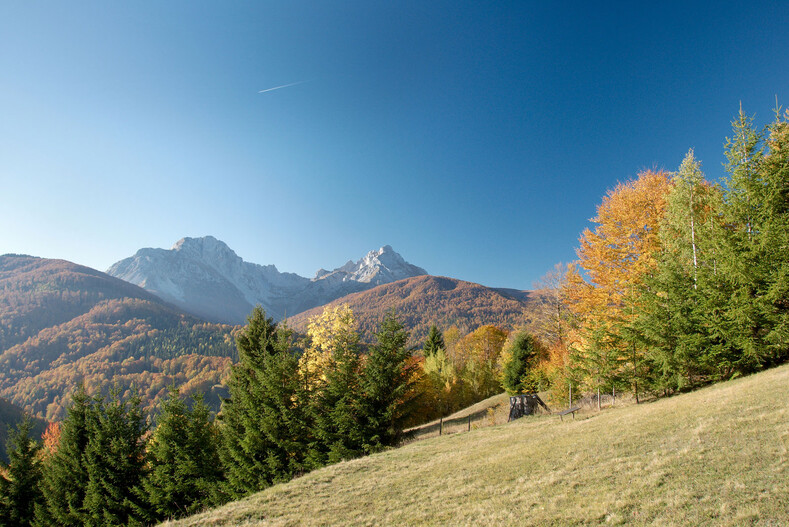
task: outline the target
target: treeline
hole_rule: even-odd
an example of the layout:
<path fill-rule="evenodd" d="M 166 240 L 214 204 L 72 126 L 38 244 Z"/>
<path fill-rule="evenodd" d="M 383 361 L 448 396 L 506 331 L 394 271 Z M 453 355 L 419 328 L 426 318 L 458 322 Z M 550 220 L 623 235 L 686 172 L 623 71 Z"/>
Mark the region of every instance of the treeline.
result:
<path fill-rule="evenodd" d="M 16 525 L 142 525 L 180 516 L 235 499 L 326 464 L 374 452 L 397 443 L 415 404 L 415 365 L 403 326 L 391 312 L 382 322 L 373 344 L 362 354 L 351 311 L 346 306 L 328 310 L 311 322 L 306 338 L 297 343 L 287 326 L 274 324 L 259 307 L 252 312 L 246 328 L 236 336 L 240 361 L 233 366 L 228 383 L 229 394 L 216 421 L 199 396 L 188 405 L 174 388 L 163 402 L 154 427 L 145 419 L 138 396 L 124 397 L 117 388 L 107 397 L 100 394 L 90 397 L 84 387 L 73 396 L 65 420 L 48 428 L 42 445 L 30 438 L 29 420 L 22 424 L 9 442 L 9 464 L 0 478 L 0 523 Z"/>
<path fill-rule="evenodd" d="M 776 112 L 776 119 L 763 130 L 756 130 L 751 119 L 740 110 L 725 148 L 727 176 L 717 185 L 707 181 L 691 149 L 676 172 L 649 170 L 610 191 L 597 209 L 596 226 L 582 233 L 577 261 L 565 269 L 559 265 L 535 294 L 540 300 L 533 330 L 548 345 L 549 357 L 538 365 L 557 397 L 566 402 L 572 393 L 630 391 L 637 399 L 645 394 L 663 395 L 746 374 L 786 361 L 789 357 L 789 113 Z"/>

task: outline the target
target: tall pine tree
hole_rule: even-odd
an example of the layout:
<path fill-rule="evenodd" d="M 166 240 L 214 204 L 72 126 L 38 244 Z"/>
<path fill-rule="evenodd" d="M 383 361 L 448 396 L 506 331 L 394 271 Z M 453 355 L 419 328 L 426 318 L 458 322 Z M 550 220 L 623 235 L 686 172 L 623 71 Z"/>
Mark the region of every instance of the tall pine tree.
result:
<path fill-rule="evenodd" d="M 169 396 L 164 402 L 148 448 L 150 471 L 142 484 L 151 506 L 151 515 L 157 521 L 174 518 L 193 513 L 217 503 L 215 490 L 222 478 L 222 469 L 219 459 L 217 444 L 218 433 L 210 418 L 210 411 L 199 396 L 194 396 L 191 408 L 179 396 L 178 389 L 173 386 L 170 390 Z"/>
<path fill-rule="evenodd" d="M 266 465 L 266 457 L 272 445 L 260 428 L 262 417 L 262 396 L 260 388 L 260 374 L 266 358 L 274 352 L 276 325 L 271 318 L 266 317 L 265 311 L 258 305 L 248 318 L 246 328 L 235 338 L 239 354 L 239 363 L 234 365 L 228 384 L 231 397 L 223 403 L 221 412 L 222 418 L 221 427 L 222 445 L 220 456 L 226 471 L 226 491 L 232 497 L 238 498 L 266 487 L 270 482 L 269 474 Z"/>
<path fill-rule="evenodd" d="M 307 387 L 300 376 L 298 360 L 291 349 L 291 333 L 287 328 L 277 327 L 258 305 L 249 318 L 247 327 L 237 338 L 240 360 L 233 368 L 229 382 L 230 398 L 223 404 L 221 429 L 222 441 L 221 458 L 226 470 L 226 491 L 232 497 L 239 497 L 262 489 L 276 481 L 285 480 L 316 465 L 316 457 L 313 452 L 314 439 L 311 435 L 312 429 Z"/>
<path fill-rule="evenodd" d="M 768 152 L 762 166 L 763 179 L 767 187 L 764 200 L 765 218 L 761 243 L 763 248 L 762 253 L 768 261 L 763 307 L 765 321 L 767 325 L 764 340 L 766 349 L 765 360 L 771 364 L 789 359 L 789 110 L 782 117 L 780 109 L 776 109 L 776 119 L 768 128 L 767 144 Z"/>
<path fill-rule="evenodd" d="M 6 468 L 6 475 L 0 475 L 0 525 L 12 527 L 31 525 L 34 519 L 35 508 L 43 503 L 42 492 L 40 488 L 41 470 L 37 454 L 40 448 L 40 444 L 30 437 L 32 422 L 27 414 L 16 428 L 9 436 L 7 443 L 7 451 L 9 462 Z"/>
<path fill-rule="evenodd" d="M 72 401 L 67 410 L 67 415 L 60 428 L 59 439 L 55 450 L 44 464 L 42 487 L 46 503 L 36 511 L 36 523 L 41 526 L 56 525 L 77 527 L 87 523 L 84 501 L 89 478 L 85 454 L 92 431 L 89 427 L 90 415 L 93 410 L 90 398 L 82 386 L 72 396 Z"/>
<path fill-rule="evenodd" d="M 442 334 L 434 324 L 430 327 L 427 338 L 423 346 L 423 354 L 426 358 L 436 353 L 440 349 L 447 349 Z"/>
<path fill-rule="evenodd" d="M 140 398 L 135 395 L 127 400 L 121 398 L 119 390 L 115 387 L 106 401 L 103 397 L 94 397 L 93 410 L 88 415 L 88 428 L 90 432 L 85 452 L 88 480 L 85 492 L 85 526 L 141 524 L 149 518 L 149 506 L 141 487 L 146 465 L 146 445 L 143 437 L 147 429 L 140 406 Z"/>
<path fill-rule="evenodd" d="M 729 178 L 726 196 L 725 218 L 729 228 L 724 251 L 721 261 L 728 301 L 724 311 L 721 329 L 727 348 L 720 358 L 725 371 L 743 373 L 753 371 L 761 362 L 765 324 L 762 305 L 767 268 L 762 247 L 759 242 L 763 232 L 765 186 L 761 175 L 764 161 L 763 134 L 754 129 L 753 120 L 741 110 L 733 123 L 733 137 L 727 140 L 726 153 Z"/>
<path fill-rule="evenodd" d="M 406 345 L 408 334 L 401 323 L 393 312 L 389 312 L 385 316 L 376 337 L 377 341 L 372 347 L 364 365 L 361 385 L 365 440 L 365 450 L 374 451 L 382 447 L 395 445 L 401 436 L 403 425 L 414 402 L 414 366 L 412 362 L 412 352 Z"/>
<path fill-rule="evenodd" d="M 326 453 L 328 462 L 332 463 L 361 455 L 363 451 L 364 440 L 360 419 L 361 406 L 360 369 L 358 342 L 358 335 L 352 327 L 346 327 L 335 336 L 333 352 L 325 370 L 325 382 L 315 398 L 316 412 L 316 433 Z"/>

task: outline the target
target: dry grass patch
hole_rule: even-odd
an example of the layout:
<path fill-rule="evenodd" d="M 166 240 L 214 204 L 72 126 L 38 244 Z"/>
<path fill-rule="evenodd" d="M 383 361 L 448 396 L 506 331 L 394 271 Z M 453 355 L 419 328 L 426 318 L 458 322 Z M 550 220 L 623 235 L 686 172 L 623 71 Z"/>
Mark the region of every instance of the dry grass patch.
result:
<path fill-rule="evenodd" d="M 431 438 L 373 456 L 334 465 L 274 487 L 243 500 L 171 525 L 706 525 L 789 525 L 789 410 L 789 365 L 694 392 L 645 404 L 616 408 L 561 422 L 556 416 L 539 416 L 459 434 Z"/>

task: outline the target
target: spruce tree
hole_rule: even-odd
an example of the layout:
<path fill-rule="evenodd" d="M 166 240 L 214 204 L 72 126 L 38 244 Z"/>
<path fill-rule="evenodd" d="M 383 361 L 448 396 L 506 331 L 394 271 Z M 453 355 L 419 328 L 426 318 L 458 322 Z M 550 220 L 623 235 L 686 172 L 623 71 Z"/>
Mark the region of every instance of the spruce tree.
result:
<path fill-rule="evenodd" d="M 194 396 L 191 409 L 179 395 L 178 389 L 174 386 L 170 388 L 169 396 L 164 402 L 148 449 L 150 471 L 142 484 L 151 506 L 152 517 L 158 521 L 190 514 L 215 504 L 214 490 L 222 477 L 217 445 L 218 434 L 210 418 L 210 411 L 199 395 Z"/>
<path fill-rule="evenodd" d="M 8 474 L 0 476 L 0 526 L 27 526 L 33 523 L 35 508 L 43 503 L 42 493 L 40 488 L 41 470 L 37 454 L 41 445 L 30 437 L 32 422 L 26 414 L 23 419 L 9 436 L 7 443 L 7 452 L 10 463 L 5 467 Z"/>
<path fill-rule="evenodd" d="M 333 353 L 327 369 L 325 382 L 315 399 L 316 407 L 316 434 L 327 456 L 327 462 L 332 463 L 358 456 L 363 453 L 364 438 L 360 420 L 361 407 L 360 402 L 360 365 L 357 333 L 349 328 L 336 337 Z"/>
<path fill-rule="evenodd" d="M 727 303 L 721 314 L 723 322 L 718 329 L 726 343 L 719 358 L 724 376 L 729 373 L 746 373 L 754 370 L 761 364 L 764 345 L 765 325 L 763 299 L 766 278 L 770 271 L 769 258 L 765 258 L 764 246 L 760 243 L 765 227 L 765 188 L 762 172 L 764 160 L 763 134 L 753 129 L 753 119 L 746 116 L 741 109 L 733 124 L 733 137 L 726 143 L 727 170 L 729 174 L 726 196 L 725 219 L 729 226 L 721 260 L 722 274 L 722 287 L 726 289 Z"/>
<path fill-rule="evenodd" d="M 444 349 L 446 348 L 442 333 L 438 329 L 435 325 L 431 325 L 428 335 L 423 347 L 423 354 L 426 358 L 436 353 L 440 349 Z"/>
<path fill-rule="evenodd" d="M 264 359 L 274 352 L 276 325 L 265 313 L 258 305 L 247 319 L 248 324 L 235 340 L 239 353 L 239 363 L 233 366 L 228 385 L 230 397 L 223 402 L 221 413 L 221 428 L 222 445 L 220 456 L 226 472 L 225 492 L 231 497 L 239 498 L 249 493 L 263 489 L 270 483 L 269 472 L 266 463 L 267 451 L 273 446 L 260 428 L 263 408 L 260 374 L 264 364 Z"/>
<path fill-rule="evenodd" d="M 403 426 L 414 402 L 412 352 L 406 345 L 408 334 L 401 323 L 393 312 L 389 312 L 385 316 L 376 337 L 377 341 L 372 347 L 364 365 L 361 384 L 362 394 L 362 412 L 365 446 L 366 451 L 375 451 L 382 447 L 395 445 L 400 438 Z"/>
<path fill-rule="evenodd" d="M 287 328 L 279 327 L 258 307 L 248 319 L 249 324 L 237 339 L 240 361 L 233 368 L 229 382 L 230 397 L 222 406 L 222 447 L 220 455 L 226 470 L 226 492 L 232 497 L 239 497 L 262 489 L 274 482 L 288 479 L 318 463 L 313 452 L 314 441 L 308 404 L 308 392 L 300 375 L 298 359 L 291 348 L 291 333 Z"/>
<path fill-rule="evenodd" d="M 720 195 L 718 188 L 707 184 L 691 149 L 684 159 L 678 172 L 672 175 L 673 185 L 666 199 L 666 211 L 659 232 L 662 250 L 657 259 L 657 267 L 652 274 L 646 277 L 639 290 L 640 296 L 635 304 L 638 316 L 633 325 L 639 341 L 647 350 L 644 366 L 651 367 L 651 387 L 656 390 L 673 391 L 694 383 L 706 373 L 707 355 L 714 345 L 706 313 L 712 298 L 711 289 L 716 289 L 716 238 L 722 237 Z"/>
<path fill-rule="evenodd" d="M 312 416 L 309 411 L 309 395 L 299 374 L 299 364 L 298 359 L 291 349 L 291 331 L 279 326 L 275 335 L 274 353 L 264 359 L 263 368 L 258 372 L 259 386 L 258 386 L 260 406 L 258 410 L 260 419 L 258 426 L 268 445 L 265 454 L 265 477 L 267 484 L 289 480 L 294 476 L 315 467 L 318 462 L 313 450 L 315 441 L 313 435 Z"/>
<path fill-rule="evenodd" d="M 503 366 L 502 377 L 502 383 L 506 391 L 511 395 L 535 391 L 535 387 L 528 384 L 527 376 L 531 368 L 535 366 L 534 362 L 538 354 L 538 344 L 532 335 L 525 331 L 519 331 L 512 340 L 507 345 L 504 351 L 507 359 Z"/>
<path fill-rule="evenodd" d="M 789 114 L 788 110 L 782 117 L 780 109 L 776 109 L 776 119 L 768 128 L 767 144 L 768 152 L 762 166 L 762 176 L 766 186 L 764 205 L 765 213 L 761 243 L 762 253 L 767 261 L 767 276 L 763 301 L 764 317 L 767 326 L 764 339 L 766 350 L 765 360 L 770 363 L 777 363 L 789 359 Z"/>
<path fill-rule="evenodd" d="M 108 401 L 98 395 L 93 402 L 93 411 L 88 414 L 88 428 L 90 432 L 85 453 L 88 478 L 84 501 L 85 511 L 85 524 L 93 526 L 106 525 L 126 525 L 144 522 L 149 519 L 149 506 L 141 489 L 142 480 L 145 474 L 146 454 L 143 435 L 147 430 L 140 407 L 140 398 L 134 395 L 127 401 L 121 399 L 118 389 L 113 389 Z"/>
<path fill-rule="evenodd" d="M 89 421 L 93 422 L 91 401 L 82 385 L 72 396 L 72 401 L 67 410 L 67 415 L 60 428 L 60 435 L 57 448 L 44 463 L 42 487 L 45 499 L 44 506 L 36 508 L 36 524 L 43 526 L 53 525 L 70 526 L 81 526 L 87 523 L 84 501 L 89 478 L 85 453 L 92 432 L 89 428 Z"/>

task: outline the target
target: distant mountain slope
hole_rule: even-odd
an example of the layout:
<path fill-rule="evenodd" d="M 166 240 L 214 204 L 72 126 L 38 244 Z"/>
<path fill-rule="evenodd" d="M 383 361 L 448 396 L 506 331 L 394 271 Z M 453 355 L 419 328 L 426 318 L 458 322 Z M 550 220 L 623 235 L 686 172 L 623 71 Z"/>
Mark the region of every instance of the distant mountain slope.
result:
<path fill-rule="evenodd" d="M 63 260 L 45 259 L 22 255 L 1 255 L 0 260 L 0 350 L 4 350 L 29 338 L 42 329 L 65 322 L 87 312 L 98 302 L 111 299 L 134 298 L 158 302 L 155 296 L 131 284 L 113 278 L 99 271 Z"/>
<path fill-rule="evenodd" d="M 408 263 L 388 245 L 371 252 L 356 262 L 350 261 L 343 266 L 332 271 L 320 269 L 312 280 L 292 273 L 280 273 L 274 265 L 260 265 L 244 261 L 224 243 L 210 236 L 199 238 L 185 238 L 178 241 L 170 250 L 149 248 L 141 249 L 133 256 L 115 263 L 107 272 L 111 275 L 139 286 L 186 311 L 211 321 L 236 324 L 242 323 L 255 305 L 261 304 L 268 314 L 278 320 L 289 314 L 295 314 L 354 292 L 365 290 L 381 284 L 409 277 L 426 274 L 425 270 Z"/>
<path fill-rule="evenodd" d="M 384 314 L 391 309 L 395 310 L 411 333 L 411 344 L 416 345 L 421 344 L 428 332 L 431 324 L 436 324 L 442 331 L 455 324 L 462 332 L 470 332 L 482 325 L 492 324 L 507 328 L 511 328 L 523 321 L 529 306 L 529 292 L 512 290 L 496 290 L 477 284 L 450 278 L 426 275 L 406 279 L 376 287 L 370 290 L 345 296 L 330 303 L 331 306 L 346 303 L 351 307 L 356 317 L 359 329 L 369 338 L 376 332 Z M 305 330 L 309 317 L 319 314 L 326 306 L 321 306 L 288 318 L 289 325 L 296 330 Z"/>
<path fill-rule="evenodd" d="M 31 412 L 49 419 L 61 419 L 70 400 L 70 395 L 83 381 L 89 391 L 113 381 L 122 391 L 136 386 L 147 409 L 152 408 L 171 383 L 184 386 L 184 392 L 199 391 L 209 393 L 208 403 L 218 408 L 222 388 L 218 386 L 236 353 L 232 333 L 233 327 L 206 323 L 182 312 L 140 288 L 95 270 L 60 260 L 50 260 L 25 256 L 4 255 L 0 259 L 0 328 L 3 332 L 3 345 L 0 349 L 0 395 Z"/>
<path fill-rule="evenodd" d="M 17 424 L 21 422 L 24 416 L 24 410 L 4 399 L 0 398 L 0 460 L 8 463 L 8 458 L 6 454 L 6 444 L 9 432 L 15 429 Z M 47 426 L 47 422 L 43 419 L 33 418 L 33 429 L 31 435 L 35 438 L 40 438 Z"/>

